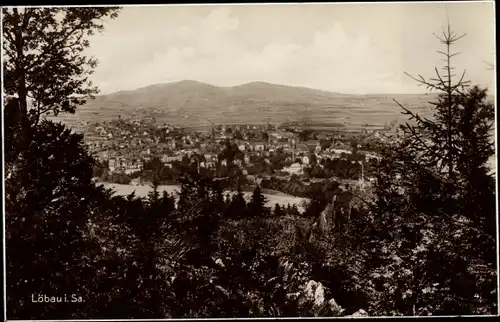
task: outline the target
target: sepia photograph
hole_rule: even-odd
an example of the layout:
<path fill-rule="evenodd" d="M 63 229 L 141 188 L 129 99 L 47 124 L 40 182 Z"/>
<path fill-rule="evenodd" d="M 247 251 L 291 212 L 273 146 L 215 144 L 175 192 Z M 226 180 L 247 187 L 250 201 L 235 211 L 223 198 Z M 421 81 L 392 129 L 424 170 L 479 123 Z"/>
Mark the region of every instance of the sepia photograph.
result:
<path fill-rule="evenodd" d="M 495 1 L 267 3 L 28 6 L 2 7 L 2 114 L 4 265 L 4 320 L 37 320 L 261 318 L 342 318 L 456 316 L 495 316 L 499 314 L 496 107 Z"/>

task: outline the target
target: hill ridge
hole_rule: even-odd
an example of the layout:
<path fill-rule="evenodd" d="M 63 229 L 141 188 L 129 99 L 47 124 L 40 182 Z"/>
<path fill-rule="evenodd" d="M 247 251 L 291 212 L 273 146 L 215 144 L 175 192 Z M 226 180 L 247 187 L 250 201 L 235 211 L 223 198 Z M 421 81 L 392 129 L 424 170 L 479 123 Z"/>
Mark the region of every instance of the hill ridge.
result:
<path fill-rule="evenodd" d="M 190 79 L 184 79 L 179 81 L 165 82 L 152 84 L 138 87 L 134 89 L 120 90 L 106 94 L 96 95 L 96 97 L 100 97 L 118 94 L 119 93 L 123 93 L 132 92 L 149 88 L 153 88 L 163 86 L 196 85 L 224 89 L 228 89 L 255 86 L 267 86 L 279 88 L 298 89 L 307 90 L 345 96 L 374 96 L 385 95 L 389 96 L 393 95 L 397 96 L 408 95 L 425 95 L 424 93 L 420 94 L 410 93 L 400 93 L 386 94 L 376 93 L 360 94 L 346 93 L 315 88 L 314 87 L 295 85 L 280 84 L 263 81 L 251 81 L 239 84 L 221 86 L 223 85 L 217 85 Z"/>
<path fill-rule="evenodd" d="M 372 94 L 362 95 L 337 93 L 302 87 L 275 84 L 259 81 L 255 81 L 233 86 L 222 87 L 191 80 L 182 80 L 177 82 L 154 84 L 133 90 L 116 92 L 97 96 L 76 110 L 76 114 L 61 114 L 56 119 L 69 125 L 74 124 L 115 119 L 119 116 L 136 118 L 153 117 L 159 122 L 172 124 L 183 127 L 205 126 L 209 125 L 203 118 L 217 124 L 248 124 L 281 123 L 289 121 L 304 121 L 311 124 L 329 124 L 329 127 L 353 129 L 368 125 L 373 129 L 382 128 L 395 120 L 399 123 L 407 120 L 401 115 L 401 108 L 393 101 L 394 97 L 404 106 L 424 115 L 429 115 L 429 109 L 433 94 Z M 187 115 L 200 116 L 186 119 Z"/>

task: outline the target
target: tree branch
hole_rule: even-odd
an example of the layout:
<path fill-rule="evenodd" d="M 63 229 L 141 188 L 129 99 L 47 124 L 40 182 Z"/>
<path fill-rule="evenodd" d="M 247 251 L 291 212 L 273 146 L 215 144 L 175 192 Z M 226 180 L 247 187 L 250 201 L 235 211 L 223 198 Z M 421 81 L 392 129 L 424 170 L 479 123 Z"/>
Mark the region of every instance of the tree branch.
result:
<path fill-rule="evenodd" d="M 79 30 L 83 27 L 84 23 L 83 21 L 80 21 L 80 23 L 68 31 L 68 32 L 63 38 L 49 46 L 46 50 L 42 51 L 36 60 L 31 64 L 26 67 L 26 71 L 28 71 L 40 63 L 43 58 L 49 54 L 49 53 L 69 39 L 75 32 Z M 63 46 L 63 47 L 59 49 L 63 49 L 67 46 Z M 82 36 L 83 38 L 83 34 L 82 32 Z"/>

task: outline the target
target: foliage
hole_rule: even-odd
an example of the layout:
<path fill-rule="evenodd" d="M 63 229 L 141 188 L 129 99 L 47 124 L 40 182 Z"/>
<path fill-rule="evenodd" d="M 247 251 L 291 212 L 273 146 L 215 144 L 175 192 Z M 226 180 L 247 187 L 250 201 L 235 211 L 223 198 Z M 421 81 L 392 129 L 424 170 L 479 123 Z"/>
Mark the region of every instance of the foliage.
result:
<path fill-rule="evenodd" d="M 446 45 L 446 56 L 445 77 L 436 70 L 437 78 L 430 81 L 418 80 L 430 88 L 440 91 L 435 105 L 435 115 L 432 120 L 424 119 L 405 108 L 405 113 L 413 117 L 417 125 L 405 124 L 402 141 L 387 147 L 378 171 L 376 193 L 377 198 L 376 217 L 373 226 L 374 238 L 371 242 L 372 251 L 367 250 L 378 265 L 373 265 L 366 272 L 373 282 L 371 306 L 373 311 L 379 314 L 427 315 L 446 314 L 482 314 L 496 311 L 494 236 L 495 198 L 492 178 L 487 174 L 486 162 L 493 154 L 493 145 L 489 137 L 494 115 L 492 106 L 485 102 L 486 91 L 475 87 L 464 89 L 466 82 L 462 78 L 455 84 L 452 79 L 450 46 L 459 38 L 449 28 L 440 41 Z"/>
<path fill-rule="evenodd" d="M 246 217 L 246 215 L 248 211 L 247 204 L 244 198 L 242 191 L 238 187 L 237 193 L 233 195 L 233 196 L 226 211 L 226 217 L 236 219 Z"/>
<path fill-rule="evenodd" d="M 268 213 L 268 209 L 266 209 L 265 205 L 267 201 L 267 199 L 262 193 L 260 186 L 256 186 L 254 190 L 252 196 L 252 197 L 248 205 L 248 210 L 251 216 L 259 217 L 263 217 L 264 216 Z"/>
<path fill-rule="evenodd" d="M 276 178 L 270 179 L 264 179 L 261 184 L 262 188 L 278 191 L 289 194 L 295 196 L 302 197 L 306 197 L 308 187 L 299 179 L 293 176 L 288 180 Z"/>
<path fill-rule="evenodd" d="M 25 148 L 6 150 L 5 208 L 7 258 L 7 271 L 8 315 L 26 319 L 43 318 L 61 318 L 72 316 L 78 310 L 65 304 L 53 303 L 42 305 L 32 302 L 31 297 L 43 294 L 78 294 L 84 296 L 86 291 L 82 265 L 87 247 L 83 234 L 89 214 L 92 199 L 97 197 L 100 193 L 91 182 L 93 160 L 86 152 L 80 135 L 72 133 L 62 125 L 43 120 L 37 129 L 32 129 Z M 6 138 L 11 137 L 13 133 L 6 131 Z"/>
<path fill-rule="evenodd" d="M 21 57 L 14 41 L 6 44 L 11 55 L 6 75 L 8 94 L 18 93 L 19 99 L 7 98 L 5 106 L 5 210 L 7 253 L 7 301 L 9 318 L 27 319 L 98 318 L 166 318 L 324 316 L 348 315 L 362 308 L 374 315 L 490 314 L 496 312 L 495 213 L 494 179 L 487 173 L 486 162 L 494 153 L 488 136 L 493 118 L 493 107 L 485 102 L 486 91 L 475 86 L 466 90 L 438 76 L 433 87 L 442 91 L 435 102 L 436 116 L 432 121 L 424 119 L 406 109 L 416 120 L 416 125 L 406 125 L 402 138 L 383 147 L 381 162 L 368 165 L 377 178 L 373 196 L 368 189 L 341 186 L 337 181 L 328 180 L 306 184 L 299 178 L 263 180 L 247 203 L 241 190 L 241 172 L 231 164 L 242 157 L 237 146 L 227 143 L 221 157 L 228 161 L 226 166 L 219 165 L 214 173 L 200 169 L 194 159 L 186 158 L 169 169 L 157 158 L 145 163 L 143 174 L 153 183 L 153 191 L 145 198 L 116 196 L 92 183 L 93 175 L 109 176 L 104 166 L 94 161 L 84 147 L 81 136 L 56 123 L 38 119 L 44 109 L 72 111 L 72 105 L 56 107 L 72 95 L 87 93 L 82 65 L 91 63 L 80 55 L 86 42 L 76 44 L 75 51 L 65 51 L 64 47 L 81 40 L 91 30 L 100 30 L 99 18 L 116 15 L 116 9 L 31 9 L 7 12 L 7 36 L 27 40 Z M 311 199 L 302 216 L 295 206 L 267 208 L 262 188 L 278 190 Z M 325 161 L 320 164 L 330 177 L 342 167 L 346 178 L 350 170 L 359 174 L 358 162 L 365 157 L 356 151 L 344 161 Z M 85 303 L 31 303 L 31 295 L 45 294 L 51 296 L 66 293 L 84 296 Z M 40 103 L 33 122 L 25 122 L 27 95 L 36 95 L 44 85 L 53 90 L 48 97 L 34 96 Z M 179 196 L 158 193 L 158 185 L 171 178 L 182 183 Z M 39 80 L 40 74 L 53 67 L 54 78 L 46 85 Z M 277 156 L 261 168 L 273 170 L 283 159 Z M 53 56 L 35 55 L 25 49 L 51 50 Z M 237 193 L 225 199 L 224 188 L 238 186 Z M 40 60 L 39 68 L 27 69 L 28 59 Z M 449 29 L 445 43 L 448 48 L 455 38 Z M 344 139 L 357 148 L 359 143 L 346 134 Z M 67 73 L 54 64 L 69 63 Z M 34 20 L 43 22 L 41 29 L 35 31 Z M 227 180 L 214 180 L 222 174 L 227 175 Z M 451 53 L 446 50 L 448 70 Z M 300 136 L 313 136 L 305 130 Z M 429 147 L 440 153 L 434 156 Z M 19 56 L 18 65 L 11 65 Z M 69 78 L 81 80 L 68 83 Z"/>
<path fill-rule="evenodd" d="M 279 204 L 277 203 L 276 202 L 275 207 L 273 212 L 274 216 L 279 217 L 284 215 L 284 214 Z"/>
<path fill-rule="evenodd" d="M 334 177 L 340 179 L 355 180 L 361 178 L 361 164 L 358 162 L 363 162 L 364 170 L 367 175 L 372 174 L 374 166 L 374 162 L 366 162 L 362 157 L 360 161 L 356 156 L 348 156 L 344 159 L 331 159 L 327 158 L 321 161 L 320 164 L 312 164 L 309 166 L 305 167 L 304 171 L 310 178 L 329 178 Z"/>
<path fill-rule="evenodd" d="M 84 97 L 97 93 L 97 88 L 87 79 L 97 64 L 97 60 L 84 56 L 83 52 L 90 44 L 87 38 L 95 33 L 103 30 L 103 19 L 108 17 L 112 19 L 117 17 L 119 9 L 115 8 L 26 8 L 22 9 L 14 7 L 10 9 L 3 7 L 3 48 L 5 53 L 4 66 L 5 92 L 7 96 L 16 96 L 23 119 L 29 116 L 34 124 L 38 124 L 41 116 L 49 112 L 56 115 L 60 112 L 68 112 L 73 113 L 76 107 L 84 103 Z M 56 77 L 46 77 L 51 74 Z"/>
<path fill-rule="evenodd" d="M 96 160 L 95 164 L 93 168 L 93 177 L 96 177 L 101 178 L 104 174 L 105 172 L 109 171 L 108 163 L 109 162 Z"/>

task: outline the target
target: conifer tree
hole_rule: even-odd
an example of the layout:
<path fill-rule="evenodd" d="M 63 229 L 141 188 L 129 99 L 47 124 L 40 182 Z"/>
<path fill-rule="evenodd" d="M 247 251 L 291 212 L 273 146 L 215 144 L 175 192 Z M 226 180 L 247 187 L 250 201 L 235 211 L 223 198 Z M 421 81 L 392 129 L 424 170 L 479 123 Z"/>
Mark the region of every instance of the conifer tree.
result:
<path fill-rule="evenodd" d="M 233 195 L 233 196 L 227 211 L 229 217 L 235 219 L 242 218 L 246 215 L 247 209 L 247 204 L 244 197 L 243 193 L 240 188 L 238 188 L 237 193 Z"/>
<path fill-rule="evenodd" d="M 13 151 L 6 151 L 5 201 L 6 256 L 7 317 L 20 319 L 65 318 L 82 312 L 82 306 L 70 309 L 65 304 L 51 303 L 40 305 L 31 301 L 32 294 L 76 294 L 88 292 L 87 283 L 82 274 L 83 267 L 82 262 L 86 254 L 87 245 L 83 236 L 90 213 L 92 200 L 97 199 L 100 193 L 92 182 L 93 160 L 86 152 L 81 135 L 73 133 L 62 125 L 44 121 L 31 134 L 31 142 L 15 155 L 9 155 Z M 5 136 L 9 137 L 11 133 L 7 131 Z"/>
<path fill-rule="evenodd" d="M 443 182 L 444 195 L 441 192 L 441 198 L 449 199 L 448 208 L 445 212 L 460 212 L 470 218 L 476 217 L 477 212 L 466 211 L 458 204 L 458 199 L 473 200 L 472 195 L 473 191 L 492 191 L 492 181 L 488 179 L 487 161 L 494 155 L 492 135 L 494 123 L 494 109 L 492 104 L 487 101 L 487 91 L 476 86 L 469 87 L 470 81 L 464 80 L 465 70 L 456 81 L 451 59 L 458 54 L 451 51 L 452 46 L 465 35 L 457 36 L 448 23 L 447 29 L 441 37 L 436 36 L 445 47 L 445 51 L 438 51 L 444 58 L 445 64 L 443 68 L 444 74 L 435 68 L 436 77 L 426 81 L 422 76 L 412 77 L 432 91 L 439 91 L 436 101 L 432 102 L 434 114 L 432 119 L 423 117 L 407 109 L 399 104 L 411 120 L 415 121 L 415 125 L 406 124 L 403 128 L 405 140 L 399 147 L 399 157 L 406 166 L 410 165 L 416 169 L 421 169 L 420 173 L 427 173 L 424 187 L 430 187 L 431 183 L 435 186 L 435 179 Z"/>
<path fill-rule="evenodd" d="M 274 215 L 277 217 L 283 216 L 283 212 L 279 204 L 277 202 L 275 205 L 274 211 Z"/>
<path fill-rule="evenodd" d="M 487 161 L 494 153 L 491 135 L 494 116 L 492 105 L 487 102 L 486 91 L 475 86 L 470 87 L 464 72 L 457 78 L 451 60 L 456 54 L 450 48 L 465 35 L 458 36 L 449 25 L 441 37 L 436 36 L 445 48 L 437 52 L 444 57 L 445 64 L 442 72 L 435 68 L 435 77 L 428 80 L 421 76 L 411 77 L 430 90 L 439 92 L 432 103 L 433 117 L 425 117 L 413 112 L 396 102 L 413 123 L 403 125 L 403 135 L 387 146 L 377 170 L 376 193 L 377 215 L 373 220 L 372 234 L 383 249 L 390 249 L 409 266 L 406 279 L 394 280 L 386 284 L 396 296 L 384 300 L 392 303 L 392 310 L 408 315 L 441 314 L 469 314 L 490 309 L 495 300 L 492 273 L 495 266 L 493 230 L 495 197 L 493 179 L 488 173 L 486 166 Z M 372 265 L 372 270 L 388 274 L 387 266 L 378 268 Z M 374 258 L 388 258 L 382 254 L 374 254 Z M 478 294 L 480 301 L 467 294 Z M 423 291 L 432 289 L 432 297 Z M 438 272 L 430 267 L 440 267 Z"/>
<path fill-rule="evenodd" d="M 249 211 L 251 216 L 258 217 L 263 217 L 266 213 L 265 205 L 267 201 L 265 197 L 262 193 L 260 186 L 258 186 L 254 189 L 250 203 L 248 205 Z"/>
<path fill-rule="evenodd" d="M 168 214 L 170 214 L 175 208 L 175 200 L 174 196 L 170 195 L 169 195 L 167 191 L 163 191 L 162 197 L 161 200 L 162 205 L 161 209 L 167 213 Z"/>
<path fill-rule="evenodd" d="M 443 56 L 445 64 L 442 68 L 443 72 L 434 67 L 435 77 L 428 80 L 421 76 L 415 77 L 407 73 L 412 78 L 417 81 L 419 85 L 425 86 L 431 91 L 438 91 L 437 100 L 432 102 L 434 112 L 433 119 L 423 117 L 413 112 L 396 102 L 402 108 L 409 119 L 415 121 L 416 125 L 404 124 L 403 129 L 406 138 L 405 147 L 407 153 L 411 153 L 413 157 L 417 157 L 418 162 L 424 165 L 437 167 L 440 173 L 447 173 L 449 180 L 453 180 L 456 170 L 456 163 L 461 150 L 458 129 L 458 123 L 464 108 L 462 101 L 466 94 L 465 90 L 469 85 L 471 81 L 464 80 L 466 71 L 464 70 L 458 80 L 456 80 L 455 68 L 452 64 L 452 58 L 461 53 L 452 52 L 452 48 L 465 34 L 457 35 L 448 23 L 447 29 L 441 36 L 434 35 L 444 46 L 444 51 L 436 51 Z"/>

